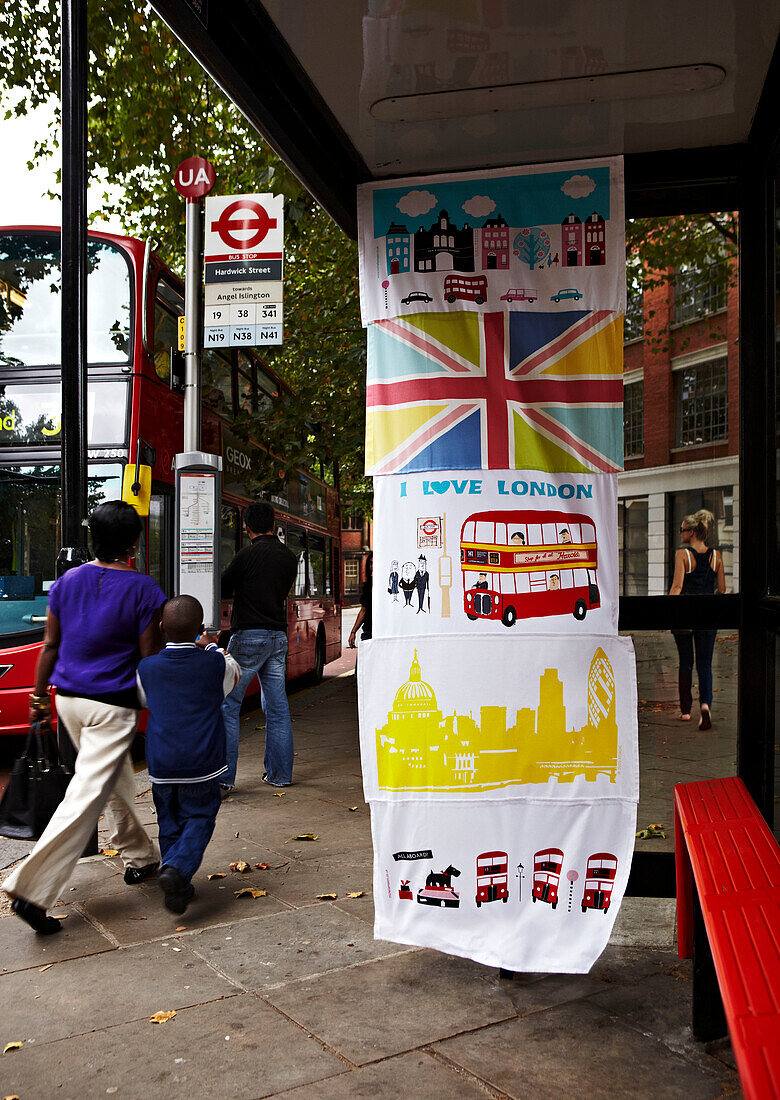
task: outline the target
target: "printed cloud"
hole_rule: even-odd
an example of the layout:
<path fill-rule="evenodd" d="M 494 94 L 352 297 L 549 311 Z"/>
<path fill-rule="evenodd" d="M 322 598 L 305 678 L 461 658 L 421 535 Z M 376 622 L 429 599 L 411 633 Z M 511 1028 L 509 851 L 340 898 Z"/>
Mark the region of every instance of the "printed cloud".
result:
<path fill-rule="evenodd" d="M 411 217 L 421 216 L 431 210 L 436 204 L 436 196 L 429 191 L 425 190 L 412 190 L 402 197 L 397 204 L 397 208 L 403 213 Z"/>
<path fill-rule="evenodd" d="M 574 199 L 583 198 L 590 194 L 596 187 L 596 183 L 590 176 L 584 175 L 573 175 L 566 180 L 562 186 L 561 189 L 566 195 Z"/>
<path fill-rule="evenodd" d="M 483 195 L 475 195 L 463 204 L 462 209 L 469 215 L 473 217 L 483 217 L 493 212 L 496 208 L 495 202 L 487 196 Z"/>

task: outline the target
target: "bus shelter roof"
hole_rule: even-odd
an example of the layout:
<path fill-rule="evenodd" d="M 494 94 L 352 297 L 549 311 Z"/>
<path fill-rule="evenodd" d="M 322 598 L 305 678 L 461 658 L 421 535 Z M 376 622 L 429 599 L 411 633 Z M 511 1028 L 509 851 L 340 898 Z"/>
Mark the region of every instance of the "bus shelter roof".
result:
<path fill-rule="evenodd" d="M 778 0 L 720 0 L 703 8 L 699 0 L 659 0 L 654 4 L 605 4 L 599 0 L 553 5 L 527 5 L 505 0 L 263 0 L 150 0 L 153 7 L 330 214 L 351 236 L 356 234 L 355 188 L 361 181 L 625 153 L 629 213 L 668 213 L 736 207 L 735 186 L 747 143 L 767 146 L 767 130 L 776 135 Z"/>

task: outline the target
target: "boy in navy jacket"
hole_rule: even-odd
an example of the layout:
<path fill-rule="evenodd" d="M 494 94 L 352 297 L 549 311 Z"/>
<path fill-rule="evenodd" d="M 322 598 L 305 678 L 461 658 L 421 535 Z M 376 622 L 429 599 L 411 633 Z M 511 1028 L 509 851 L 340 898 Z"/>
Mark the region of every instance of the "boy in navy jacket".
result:
<path fill-rule="evenodd" d="M 164 893 L 164 904 L 173 913 L 182 914 L 195 891 L 191 883 L 213 832 L 221 800 L 219 778 L 226 770 L 226 739 L 221 704 L 240 678 L 241 670 L 235 659 L 220 650 L 207 634 L 196 640 L 203 624 L 203 608 L 197 599 L 186 595 L 167 600 L 160 625 L 168 640 L 163 651 L 140 661 L 137 674 L 139 699 L 150 711 L 146 732 L 146 755 L 158 819 L 161 860 L 158 882 Z"/>

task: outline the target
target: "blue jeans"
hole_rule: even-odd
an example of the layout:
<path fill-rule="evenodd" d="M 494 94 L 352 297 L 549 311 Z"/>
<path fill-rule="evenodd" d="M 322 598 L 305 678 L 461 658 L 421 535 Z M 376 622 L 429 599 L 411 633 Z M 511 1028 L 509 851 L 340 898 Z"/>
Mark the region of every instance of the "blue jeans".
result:
<path fill-rule="evenodd" d="M 228 770 L 221 778 L 222 784 L 235 785 L 238 756 L 239 720 L 241 702 L 254 676 L 258 675 L 261 686 L 261 702 L 266 718 L 266 730 L 264 768 L 268 781 L 275 785 L 290 785 L 292 778 L 293 754 L 293 733 L 286 691 L 286 656 L 288 646 L 286 632 L 260 629 L 248 629 L 235 632 L 230 640 L 227 651 L 235 658 L 243 672 L 237 685 L 224 701 L 222 708 L 227 740 L 227 760 Z"/>
<path fill-rule="evenodd" d="M 198 783 L 152 783 L 152 791 L 158 819 L 161 865 L 173 866 L 188 883 L 200 865 L 206 848 L 214 830 L 216 818 L 221 803 L 220 780 L 216 778 Z"/>

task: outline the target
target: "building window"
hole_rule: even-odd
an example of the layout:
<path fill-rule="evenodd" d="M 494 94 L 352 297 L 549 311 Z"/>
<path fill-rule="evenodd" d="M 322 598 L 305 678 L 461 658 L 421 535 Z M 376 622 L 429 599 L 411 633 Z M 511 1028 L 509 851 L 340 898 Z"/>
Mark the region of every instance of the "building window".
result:
<path fill-rule="evenodd" d="M 727 362 L 725 358 L 679 369 L 674 372 L 675 422 L 675 446 L 682 447 L 726 440 L 728 431 L 728 397 Z"/>
<path fill-rule="evenodd" d="M 354 594 L 358 592 L 359 588 L 359 559 L 353 558 L 345 558 L 344 563 L 345 587 L 345 594 Z"/>
<path fill-rule="evenodd" d="M 364 522 L 364 513 L 361 511 L 342 512 L 342 529 L 348 530 L 362 531 Z"/>
<path fill-rule="evenodd" d="M 702 488 L 667 494 L 667 529 L 668 533 L 667 556 L 667 578 L 670 586 L 674 573 L 675 551 L 681 547 L 680 527 L 684 516 L 694 514 L 701 509 L 706 509 L 714 515 L 715 527 L 709 531 L 707 546 L 717 548 L 722 555 L 727 592 L 735 591 L 733 574 L 734 558 L 734 485 L 725 486 Z"/>
<path fill-rule="evenodd" d="M 674 285 L 673 323 L 678 324 L 688 322 L 725 310 L 727 305 L 728 277 L 728 265 L 722 262 L 711 265 L 703 270 L 681 270 L 676 273 Z"/>
<path fill-rule="evenodd" d="M 623 412 L 624 454 L 625 458 L 641 456 L 644 450 L 644 427 L 643 406 L 644 402 L 643 379 L 624 385 Z"/>
<path fill-rule="evenodd" d="M 644 333 L 643 294 L 642 289 L 635 289 L 629 286 L 628 291 L 626 312 L 624 322 L 624 343 L 643 338 Z"/>
<path fill-rule="evenodd" d="M 618 536 L 620 595 L 648 595 L 648 501 L 646 497 L 620 499 L 618 503 Z"/>

